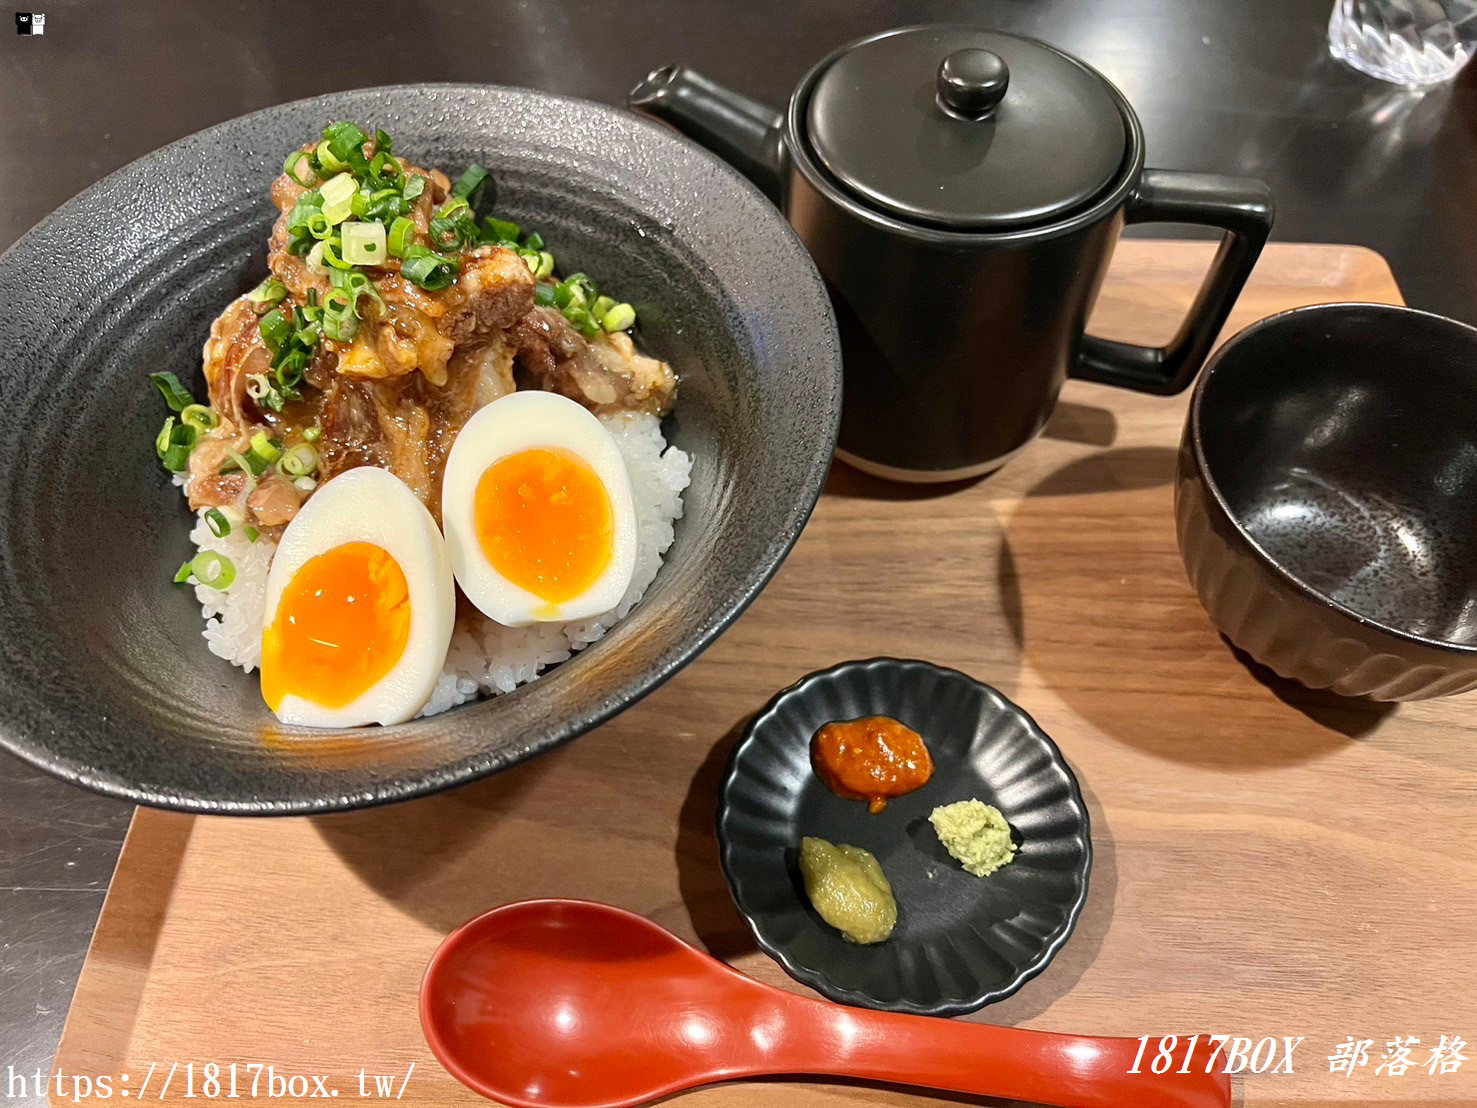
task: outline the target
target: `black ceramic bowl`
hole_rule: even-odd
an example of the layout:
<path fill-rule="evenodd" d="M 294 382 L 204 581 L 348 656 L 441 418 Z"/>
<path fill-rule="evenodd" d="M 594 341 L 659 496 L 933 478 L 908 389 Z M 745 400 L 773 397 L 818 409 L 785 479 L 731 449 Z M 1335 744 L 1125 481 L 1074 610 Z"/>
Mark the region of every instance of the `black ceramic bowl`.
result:
<path fill-rule="evenodd" d="M 1179 542 L 1191 580 L 1215 624 L 1236 646 L 1282 675 L 1314 688 L 1382 700 L 1412 700 L 1454 694 L 1477 687 L 1477 329 L 1413 309 L 1367 304 L 1339 304 L 1295 309 L 1256 323 L 1228 342 L 1204 370 L 1192 398 L 1180 454 L 1176 498 Z"/>
<path fill-rule="evenodd" d="M 1091 862 L 1089 819 L 1076 779 L 1055 745 L 1025 712 L 994 689 L 959 672 L 923 662 L 882 658 L 843 664 L 811 675 L 777 695 L 750 723 L 731 755 L 720 790 L 717 825 L 722 865 L 732 896 L 760 945 L 794 978 L 841 1003 L 926 1015 L 960 1015 L 1009 996 L 1042 970 L 1069 937 L 1086 898 Z M 810 762 L 810 740 L 824 723 L 872 715 L 890 715 L 922 734 L 935 764 L 934 776 L 921 790 L 889 801 L 883 813 L 869 814 L 865 802 L 840 799 L 815 775 Z M 796 859 L 800 839 L 808 835 L 866 848 L 880 861 L 898 901 L 898 921 L 891 938 L 869 947 L 850 943 L 818 917 L 805 894 Z M 973 797 L 993 805 L 1006 817 L 1019 848 L 1013 862 L 985 878 L 970 876 L 945 852 L 927 818 L 933 808 Z"/>
<path fill-rule="evenodd" d="M 841 369 L 831 309 L 811 261 L 770 203 L 723 163 L 660 126 L 619 110 L 527 90 L 428 84 L 334 94 L 256 113 L 197 134 L 132 164 L 70 201 L 0 257 L 0 405 L 10 429 L 0 448 L 6 488 L 0 506 L 0 743 L 24 758 L 77 783 L 153 805 L 230 813 L 286 813 L 345 808 L 424 794 L 507 766 L 576 736 L 651 690 L 712 641 L 762 587 L 797 537 L 821 489 L 836 433 Z M 399 152 L 419 163 L 457 171 L 475 160 L 495 171 L 501 214 L 542 230 L 565 270 L 584 270 L 638 306 L 641 344 L 680 370 L 681 394 L 666 434 L 696 460 L 675 542 L 643 603 L 603 641 L 517 693 L 402 726 L 324 733 L 277 728 L 253 679 L 207 652 L 194 597 L 169 582 L 188 551 L 189 512 L 152 453 L 163 409 L 145 374 L 172 369 L 201 396 L 200 350 L 211 320 L 231 298 L 262 280 L 273 209 L 267 191 L 288 152 L 340 117 L 389 130 Z"/>

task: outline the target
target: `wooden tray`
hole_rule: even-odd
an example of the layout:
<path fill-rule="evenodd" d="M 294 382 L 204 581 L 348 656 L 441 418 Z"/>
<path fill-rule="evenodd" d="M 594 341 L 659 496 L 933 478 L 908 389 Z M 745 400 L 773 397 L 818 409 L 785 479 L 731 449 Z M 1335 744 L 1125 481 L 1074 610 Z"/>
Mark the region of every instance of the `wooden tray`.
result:
<path fill-rule="evenodd" d="M 1171 474 L 1186 398 L 1159 399 L 1073 382 L 1046 435 L 994 479 L 944 493 L 879 484 L 837 464 L 813 520 L 782 570 L 750 611 L 694 665 L 615 721 L 549 755 L 472 787 L 386 809 L 315 818 L 249 821 L 137 812 L 73 1004 L 56 1065 L 75 1074 L 129 1074 L 134 1096 L 151 1063 L 153 1099 L 171 1063 L 180 1064 L 167 1099 L 184 1094 L 185 1062 L 203 1063 L 272 1064 L 278 1073 L 325 1074 L 341 1096 L 357 1097 L 359 1071 L 403 1078 L 406 1103 L 477 1104 L 430 1056 L 417 1025 L 416 992 L 425 962 L 446 931 L 489 906 L 526 897 L 567 896 L 604 900 L 642 913 L 764 981 L 799 990 L 753 943 L 725 892 L 712 831 L 716 781 L 735 732 L 774 691 L 810 671 L 849 658 L 892 653 L 958 667 L 997 686 L 1032 712 L 1074 765 L 1092 813 L 1095 853 L 1090 898 L 1074 936 L 1041 978 L 974 1019 L 1091 1033 L 1218 1032 L 1252 1039 L 1303 1035 L 1292 1073 L 1235 1078 L 1246 1105 L 1477 1099 L 1477 1055 L 1453 1074 L 1375 1074 L 1388 1039 L 1414 1035 L 1419 1065 L 1444 1033 L 1477 1042 L 1477 867 L 1470 844 L 1477 805 L 1477 748 L 1471 699 L 1374 708 L 1307 692 L 1243 665 L 1211 627 L 1186 581 L 1174 539 Z M 1112 337 L 1162 341 L 1180 318 L 1208 261 L 1208 244 L 1129 241 L 1121 245 L 1093 329 Z M 1350 299 L 1399 302 L 1399 292 L 1379 255 L 1346 245 L 1269 246 L 1230 328 L 1292 305 Z M 911 1103 L 905 1090 L 794 1083 L 736 1084 L 693 1094 L 692 1104 Z M 1328 1058 L 1346 1037 L 1373 1040 L 1365 1068 L 1333 1077 Z"/>

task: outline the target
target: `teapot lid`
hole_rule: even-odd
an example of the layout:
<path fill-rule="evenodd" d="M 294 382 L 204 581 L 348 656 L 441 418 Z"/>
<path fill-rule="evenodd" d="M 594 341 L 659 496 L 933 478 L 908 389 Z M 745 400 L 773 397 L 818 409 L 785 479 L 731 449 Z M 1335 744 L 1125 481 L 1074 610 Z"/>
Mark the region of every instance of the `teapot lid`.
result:
<path fill-rule="evenodd" d="M 939 25 L 904 29 L 865 39 L 841 52 L 815 81 L 806 113 L 808 140 L 821 163 L 844 187 L 890 215 L 950 229 L 990 231 L 1035 226 L 1067 216 L 1096 198 L 1116 178 L 1125 157 L 1128 132 L 1118 97 L 1104 78 L 1079 60 L 1032 39 L 963 26 Z"/>

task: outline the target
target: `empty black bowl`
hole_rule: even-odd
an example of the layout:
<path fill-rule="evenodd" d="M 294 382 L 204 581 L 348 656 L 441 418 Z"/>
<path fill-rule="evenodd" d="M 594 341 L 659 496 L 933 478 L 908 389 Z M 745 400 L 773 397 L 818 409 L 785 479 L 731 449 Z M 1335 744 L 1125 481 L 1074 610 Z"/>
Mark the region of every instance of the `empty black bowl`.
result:
<path fill-rule="evenodd" d="M 653 688 L 712 641 L 767 581 L 803 527 L 828 470 L 839 414 L 840 356 L 829 300 L 811 261 L 772 204 L 724 163 L 663 127 L 621 110 L 526 90 L 467 85 L 418 85 L 340 93 L 257 112 L 177 142 L 119 171 L 61 207 L 0 258 L 0 403 L 11 431 L 0 444 L 0 745 L 66 779 L 145 803 L 203 811 L 276 814 L 352 807 L 423 794 L 503 768 L 580 734 Z M 693 456 L 692 482 L 666 563 L 640 605 L 604 640 L 517 692 L 395 727 L 320 732 L 276 726 L 254 679 L 208 652 L 194 596 L 170 583 L 189 546 L 190 513 L 155 457 L 152 442 L 165 411 L 146 374 L 171 369 L 201 396 L 201 345 L 214 315 L 265 275 L 265 244 L 276 213 L 267 193 L 285 155 L 338 118 L 390 131 L 398 154 L 452 172 L 479 161 L 496 174 L 499 213 L 542 231 L 566 271 L 583 270 L 638 307 L 641 343 L 681 373 L 680 396 L 666 436 Z"/>
<path fill-rule="evenodd" d="M 1191 580 L 1215 624 L 1236 646 L 1282 675 L 1314 688 L 1380 700 L 1412 700 L 1454 694 L 1477 687 L 1477 328 L 1413 309 L 1365 303 L 1302 307 L 1264 320 L 1236 335 L 1207 365 L 1193 395 L 1180 453 L 1176 500 L 1179 542 Z"/>
<path fill-rule="evenodd" d="M 1066 941 L 1086 900 L 1091 861 L 1089 817 L 1075 777 L 1055 745 L 1026 712 L 994 689 L 962 673 L 920 661 L 880 658 L 846 663 L 811 675 L 777 695 L 750 723 L 731 756 L 720 790 L 717 824 L 722 866 L 733 898 L 759 943 L 791 976 L 838 1002 L 916 1014 L 953 1016 L 1008 997 L 1043 969 Z M 809 756 L 811 738 L 827 721 L 890 715 L 922 734 L 936 770 L 922 789 L 889 801 L 883 813 L 869 814 L 866 802 L 841 799 L 814 774 Z M 822 920 L 808 901 L 798 870 L 797 852 L 804 835 L 870 850 L 886 872 L 898 904 L 898 921 L 890 938 L 875 945 L 853 945 Z M 1013 861 L 984 879 L 967 874 L 940 844 L 928 818 L 933 808 L 974 797 L 1001 810 L 1019 848 Z"/>

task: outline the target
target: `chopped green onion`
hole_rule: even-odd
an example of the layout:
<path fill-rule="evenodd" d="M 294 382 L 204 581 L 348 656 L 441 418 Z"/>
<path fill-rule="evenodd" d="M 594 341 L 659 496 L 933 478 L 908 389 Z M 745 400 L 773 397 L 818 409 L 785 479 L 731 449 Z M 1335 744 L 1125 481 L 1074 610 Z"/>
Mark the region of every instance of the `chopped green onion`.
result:
<path fill-rule="evenodd" d="M 385 222 L 402 214 L 405 208 L 398 190 L 394 188 L 386 188 L 372 192 L 362 191 L 356 194 L 354 209 L 355 217 L 362 221 L 372 221 Z"/>
<path fill-rule="evenodd" d="M 517 223 L 498 219 L 488 216 L 483 222 L 485 236 L 489 241 L 500 242 L 516 243 L 521 233 L 521 228 Z"/>
<path fill-rule="evenodd" d="M 358 330 L 358 317 L 355 310 L 355 300 L 346 289 L 337 288 L 330 291 L 324 301 L 323 333 L 326 338 L 336 342 L 350 342 Z"/>
<path fill-rule="evenodd" d="M 288 294 L 285 285 L 275 277 L 269 276 L 256 287 L 245 295 L 248 302 L 260 308 L 268 308 L 281 302 Z"/>
<path fill-rule="evenodd" d="M 369 140 L 369 136 L 357 125 L 348 121 L 335 121 L 324 128 L 323 135 L 331 156 L 347 165 L 352 165 L 357 161 L 365 161 L 362 148 Z"/>
<path fill-rule="evenodd" d="M 545 241 L 539 232 L 531 232 L 522 240 L 522 246 L 527 249 L 534 251 L 543 251 L 545 245 Z"/>
<path fill-rule="evenodd" d="M 583 307 L 586 302 L 586 295 L 582 286 L 575 282 L 573 278 L 567 278 L 555 286 L 555 294 L 556 302 L 561 309 L 567 309 L 573 307 Z"/>
<path fill-rule="evenodd" d="M 289 155 L 284 164 L 284 173 L 296 183 L 304 187 L 312 187 L 317 184 L 317 178 L 313 170 L 312 163 L 307 152 L 300 150 L 296 150 Z"/>
<path fill-rule="evenodd" d="M 189 564 L 191 572 L 198 583 L 219 590 L 225 590 L 235 581 L 236 569 L 232 561 L 224 555 L 212 550 L 203 550 L 193 558 Z"/>
<path fill-rule="evenodd" d="M 519 250 L 518 253 L 531 273 L 536 276 L 538 270 L 541 263 L 540 255 L 536 252 Z"/>
<path fill-rule="evenodd" d="M 316 470 L 318 463 L 318 455 L 313 446 L 305 442 L 294 446 L 284 453 L 278 464 L 283 474 L 294 479 L 310 475 Z"/>
<path fill-rule="evenodd" d="M 598 319 L 603 319 L 606 313 L 616 305 L 614 299 L 606 295 L 601 295 L 594 300 L 590 307 L 591 314 Z"/>
<path fill-rule="evenodd" d="M 273 372 L 273 382 L 279 390 L 294 391 L 303 382 L 306 357 L 285 360 Z"/>
<path fill-rule="evenodd" d="M 314 149 L 314 158 L 318 166 L 327 173 L 336 173 L 348 168 L 348 164 L 334 154 L 327 140 L 318 143 Z"/>
<path fill-rule="evenodd" d="M 296 479 L 292 482 L 294 488 L 303 493 L 311 493 L 317 486 L 317 481 L 313 478 L 309 476 L 304 476 Z"/>
<path fill-rule="evenodd" d="M 188 466 L 191 449 L 190 445 L 175 442 L 170 445 L 161 461 L 165 468 L 173 473 L 183 472 Z M 176 428 L 176 434 L 181 429 Z"/>
<path fill-rule="evenodd" d="M 403 258 L 409 246 L 414 242 L 415 232 L 415 222 L 408 217 L 402 216 L 395 219 L 390 226 L 387 238 L 387 250 L 389 254 L 395 257 Z"/>
<path fill-rule="evenodd" d="M 167 372 L 150 373 L 149 378 L 161 392 L 170 410 L 177 413 L 194 402 L 193 398 L 173 373 Z"/>
<path fill-rule="evenodd" d="M 381 129 L 377 129 L 375 133 L 375 149 L 377 153 L 387 155 L 391 154 L 392 146 L 392 140 L 390 135 Z"/>
<path fill-rule="evenodd" d="M 379 151 L 377 147 L 377 152 L 370 164 L 370 172 L 373 177 L 382 180 L 400 176 L 402 171 L 398 162 L 389 152 L 388 148 Z"/>
<path fill-rule="evenodd" d="M 481 237 L 471 208 L 465 198 L 453 197 L 442 205 L 436 212 L 429 225 L 429 232 L 433 244 L 444 249 L 470 248 L 476 245 Z"/>
<path fill-rule="evenodd" d="M 402 276 L 430 292 L 450 287 L 455 281 L 460 269 L 459 263 L 453 258 L 435 252 L 418 244 L 408 247 L 401 271 Z"/>
<path fill-rule="evenodd" d="M 310 347 L 315 346 L 319 336 L 318 331 L 315 327 L 307 326 L 294 331 L 293 338 L 301 347 Z M 274 368 L 280 369 L 289 363 L 285 360 Z"/>
<path fill-rule="evenodd" d="M 280 354 L 274 367 L 274 391 L 283 395 L 267 398 L 267 406 L 276 411 L 281 411 L 283 403 L 288 400 L 295 400 L 300 398 L 296 390 L 303 378 L 305 369 L 312 357 L 312 350 L 305 346 L 295 343 L 289 347 L 284 347 L 284 353 Z M 313 332 L 314 346 L 318 335 Z"/>
<path fill-rule="evenodd" d="M 541 251 L 538 256 L 539 258 L 539 263 L 534 276 L 539 279 L 550 277 L 553 273 L 555 263 L 552 253 L 545 251 Z"/>
<path fill-rule="evenodd" d="M 587 339 L 594 339 L 599 334 L 599 326 L 586 308 L 578 305 L 572 305 L 564 311 L 564 315 L 575 328 Z"/>
<path fill-rule="evenodd" d="M 249 458 L 255 458 L 263 460 L 266 465 L 278 460 L 282 455 L 282 449 L 279 441 L 271 438 L 263 431 L 258 431 L 251 437 Z"/>
<path fill-rule="evenodd" d="M 191 404 L 181 411 L 180 416 L 181 423 L 191 427 L 199 434 L 204 434 L 214 428 L 218 421 L 213 411 L 205 405 L 199 404 Z"/>
<path fill-rule="evenodd" d="M 259 530 L 255 527 L 251 525 L 246 525 L 244 529 L 243 533 L 249 542 L 253 543 L 257 542 L 260 536 Z"/>
<path fill-rule="evenodd" d="M 164 422 L 156 438 L 156 455 L 162 459 L 171 444 L 171 435 L 176 422 L 175 417 L 171 414 Z"/>
<path fill-rule="evenodd" d="M 451 220 L 461 219 L 471 213 L 470 206 L 465 198 L 453 194 L 452 198 L 446 201 L 435 213 L 436 218 Z"/>
<path fill-rule="evenodd" d="M 324 183 L 318 190 L 322 199 L 322 213 L 329 224 L 337 224 L 342 222 L 351 215 L 352 202 L 358 188 L 353 177 L 347 173 L 341 173 Z"/>
<path fill-rule="evenodd" d="M 279 308 L 274 308 L 261 317 L 259 324 L 259 331 L 264 342 L 270 350 L 275 351 L 283 345 L 292 334 L 293 328 L 286 314 Z"/>
<path fill-rule="evenodd" d="M 343 225 L 341 229 L 343 252 L 343 259 L 351 265 L 381 265 L 386 259 L 386 229 L 382 222 L 351 222 Z"/>
<path fill-rule="evenodd" d="M 322 430 L 321 426 L 315 425 L 306 429 L 303 433 L 304 442 L 313 443 L 318 441 L 322 434 Z"/>
<path fill-rule="evenodd" d="M 607 332 L 615 332 L 628 330 L 636 322 L 636 314 L 634 308 L 628 303 L 619 303 L 600 316 L 600 326 Z"/>
<path fill-rule="evenodd" d="M 358 298 L 366 296 L 382 310 L 385 306 L 384 300 L 368 275 L 358 270 L 344 271 L 334 270 L 331 275 L 331 283 L 334 287 L 343 289 L 349 294 L 356 313 L 362 315 L 358 309 Z"/>
<path fill-rule="evenodd" d="M 341 245 L 337 239 L 325 239 L 323 243 L 322 259 L 328 266 L 338 269 L 347 269 L 351 266 L 342 259 L 337 251 Z"/>
<path fill-rule="evenodd" d="M 248 492 L 254 490 L 257 477 L 265 470 L 267 463 L 260 461 L 250 454 L 244 456 L 232 450 L 226 450 L 229 460 L 219 471 L 220 475 L 226 475 L 235 472 L 244 473 L 248 479 Z"/>
<path fill-rule="evenodd" d="M 408 206 L 412 204 L 422 195 L 426 187 L 427 179 L 417 174 L 409 176 L 402 190 L 402 197 Z"/>
<path fill-rule="evenodd" d="M 321 313 L 326 320 L 329 316 L 346 312 L 352 313 L 354 296 L 346 284 L 336 280 L 323 299 Z M 349 277 L 350 273 L 335 270 L 332 277 L 341 279 Z"/>
<path fill-rule="evenodd" d="M 198 437 L 194 427 L 176 421 L 172 415 L 167 417 L 156 439 L 156 452 L 165 468 L 174 473 L 182 472 L 187 466 L 189 457 Z"/>
<path fill-rule="evenodd" d="M 192 561 L 185 561 L 177 571 L 173 579 L 173 583 L 177 585 L 186 583 L 193 574 Z"/>
<path fill-rule="evenodd" d="M 451 195 L 456 198 L 466 199 L 470 204 L 489 176 L 488 170 L 474 163 L 468 167 L 453 186 L 451 190 Z"/>
<path fill-rule="evenodd" d="M 315 211 L 321 210 L 322 202 L 320 194 L 314 189 L 301 194 L 288 214 L 287 227 L 290 231 L 295 231 L 304 227 L 309 216 Z"/>
<path fill-rule="evenodd" d="M 454 222 L 436 218 L 429 221 L 428 236 L 433 246 L 443 250 L 455 250 L 462 246 L 462 238 L 461 231 Z"/>
<path fill-rule="evenodd" d="M 301 383 L 305 370 L 312 356 L 312 351 L 303 345 L 295 344 L 285 349 L 285 354 L 277 359 L 273 369 L 274 383 L 281 388 L 294 389 Z M 315 332 L 312 336 L 316 345 L 317 336 Z"/>
<path fill-rule="evenodd" d="M 255 401 L 261 401 L 271 388 L 264 374 L 252 374 L 247 377 L 246 392 L 249 398 Z"/>
<path fill-rule="evenodd" d="M 469 217 L 465 216 L 460 219 L 445 219 L 441 217 L 431 220 L 430 233 L 431 245 L 447 250 L 470 250 L 477 245 L 479 234 L 476 223 Z"/>
<path fill-rule="evenodd" d="M 324 241 L 317 241 L 306 255 L 305 264 L 309 271 L 315 275 L 321 275 L 329 270 L 323 260 L 325 245 Z"/>
<path fill-rule="evenodd" d="M 309 226 L 310 221 L 315 213 L 321 214 L 322 199 L 316 189 L 303 193 L 287 216 L 286 228 L 288 233 L 288 249 L 293 255 L 301 256 L 307 252 L 314 238 Z"/>
<path fill-rule="evenodd" d="M 321 240 L 327 239 L 333 233 L 333 227 L 336 221 L 329 218 L 323 210 L 319 209 L 311 212 L 307 217 L 305 225 L 308 235 L 314 239 Z M 345 217 L 339 216 L 340 221 Z"/>
<path fill-rule="evenodd" d="M 555 289 L 553 285 L 541 282 L 536 286 L 535 293 L 535 304 L 539 306 L 555 306 Z"/>
<path fill-rule="evenodd" d="M 205 514 L 205 520 L 212 534 L 219 538 L 228 536 L 232 530 L 230 521 L 219 508 L 211 508 Z"/>

